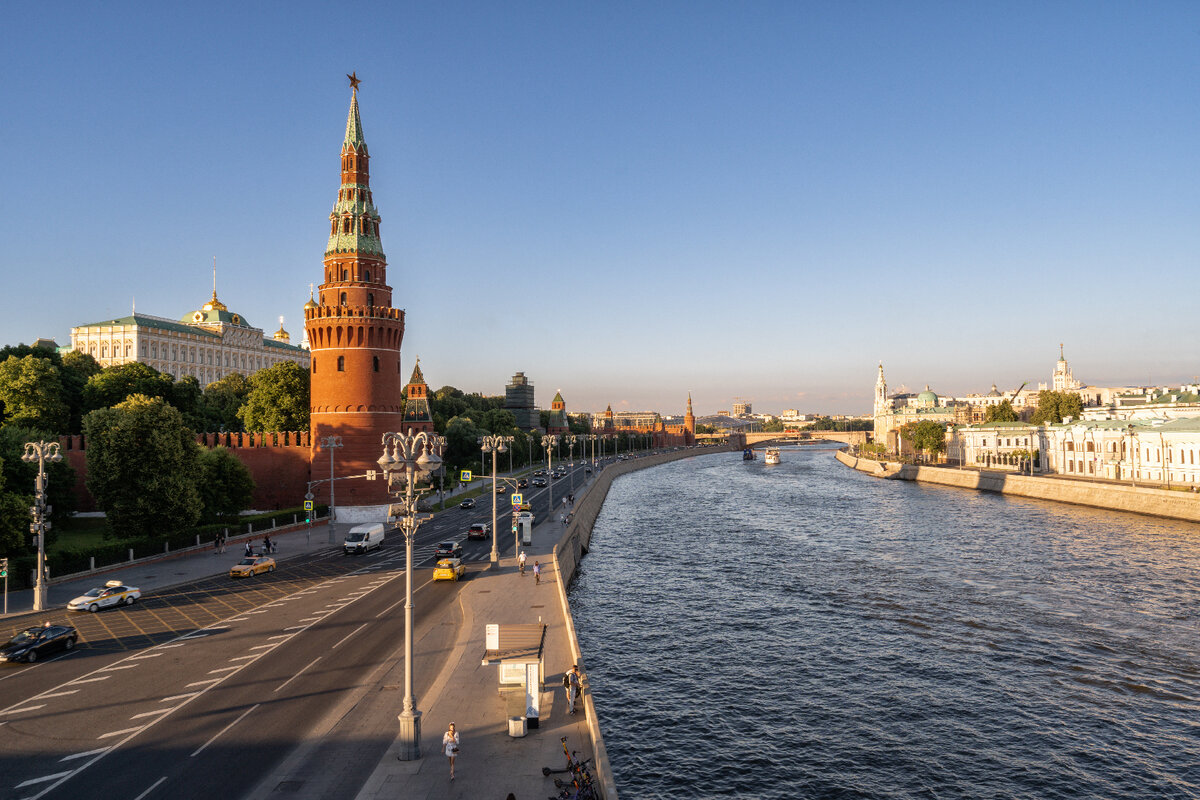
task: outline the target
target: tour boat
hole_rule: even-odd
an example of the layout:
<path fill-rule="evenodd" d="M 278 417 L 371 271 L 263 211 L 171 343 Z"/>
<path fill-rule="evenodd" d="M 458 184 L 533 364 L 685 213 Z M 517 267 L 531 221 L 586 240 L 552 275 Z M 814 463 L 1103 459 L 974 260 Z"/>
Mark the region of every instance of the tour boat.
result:
<path fill-rule="evenodd" d="M 750 461 L 755 460 L 756 456 L 754 450 L 748 447 L 743 450 L 743 461 Z"/>
<path fill-rule="evenodd" d="M 765 451 L 764 463 L 768 465 L 777 464 L 781 463 L 781 459 L 780 450 L 777 448 L 767 448 Z"/>

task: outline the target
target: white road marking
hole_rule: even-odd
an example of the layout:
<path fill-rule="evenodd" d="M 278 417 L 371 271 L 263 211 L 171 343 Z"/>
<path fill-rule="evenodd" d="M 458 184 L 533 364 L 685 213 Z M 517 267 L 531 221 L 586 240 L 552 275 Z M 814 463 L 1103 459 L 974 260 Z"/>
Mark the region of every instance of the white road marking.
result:
<path fill-rule="evenodd" d="M 249 655 L 246 655 L 235 657 L 228 659 L 231 661 L 240 661 L 244 660 L 255 659 L 259 657 L 259 654 L 253 654 Z"/>
<path fill-rule="evenodd" d="M 104 733 L 97 737 L 99 739 L 110 738 L 136 732 L 142 729 L 140 727 L 134 727 L 121 730 Z"/>
<path fill-rule="evenodd" d="M 43 708 L 46 704 L 39 704 L 41 705 L 30 706 L 26 706 L 14 709 L 7 710 L 1 713 L 10 714 L 14 714 Z"/>
<path fill-rule="evenodd" d="M 132 720 L 152 716 L 161 715 L 173 710 L 173 708 L 165 708 L 153 711 L 145 712 L 135 715 L 130 718 Z"/>
<path fill-rule="evenodd" d="M 164 649 L 180 647 L 184 646 L 185 642 L 178 642 L 174 643 L 161 645 L 159 646 Z"/>
<path fill-rule="evenodd" d="M 356 634 L 368 625 L 370 623 L 364 623 L 352 632 L 348 634 L 331 647 L 330 650 L 335 649 L 342 643 Z"/>
<path fill-rule="evenodd" d="M 239 722 L 246 716 L 254 710 L 261 704 L 256 704 L 244 712 L 236 719 L 220 731 L 190 755 L 194 757 L 204 750 L 209 745 Z"/>
<path fill-rule="evenodd" d="M 248 649 L 253 650 L 257 650 L 269 648 L 273 648 L 277 646 L 276 644 L 261 644 L 263 645 L 254 646 Z"/>
<path fill-rule="evenodd" d="M 60 759 L 60 763 L 75 759 L 88 757 L 94 755 L 105 752 L 108 748 L 99 748 L 97 749 L 66 756 Z"/>
<path fill-rule="evenodd" d="M 202 638 L 207 636 L 208 632 L 198 631 L 179 637 L 183 640 L 188 640 Z"/>
<path fill-rule="evenodd" d="M 140 655 L 130 657 L 129 661 L 130 660 L 142 660 L 157 657 L 164 655 L 160 652 L 153 652 Z"/>
<path fill-rule="evenodd" d="M 240 666 L 232 666 L 230 667 L 220 668 L 208 671 L 208 674 L 216 674 L 224 672 L 232 671 L 240 668 Z"/>
<path fill-rule="evenodd" d="M 297 625 L 295 626 L 288 627 L 282 630 L 286 631 L 284 632 L 291 631 L 300 630 L 308 627 L 304 625 Z"/>
<path fill-rule="evenodd" d="M 16 786 L 18 789 L 36 784 L 54 780 L 65 776 L 71 774 L 71 770 L 37 778 L 28 780 Z"/>
<path fill-rule="evenodd" d="M 167 779 L 167 777 L 163 776 L 142 793 L 137 796 L 134 800 L 143 800 L 146 796 Z"/>
<path fill-rule="evenodd" d="M 70 682 L 68 685 L 75 685 L 96 682 L 109 679 L 111 675 L 104 675 L 96 677 L 79 679 Z"/>
<path fill-rule="evenodd" d="M 164 698 L 158 702 L 168 702 L 190 698 L 200 694 L 200 692 L 192 692 L 190 693 L 176 695 Z"/>
<path fill-rule="evenodd" d="M 280 639 L 284 639 L 291 638 L 294 634 L 287 634 L 283 634 L 275 635 L 268 637 L 269 640 Z"/>
<path fill-rule="evenodd" d="M 272 692 L 274 693 L 279 691 L 285 686 L 293 680 L 294 680 L 320 660 L 320 656 L 311 662 L 278 687 Z"/>
<path fill-rule="evenodd" d="M 101 672 L 107 672 L 127 669 L 134 668 L 140 665 L 136 664 L 117 664 L 102 669 Z"/>
<path fill-rule="evenodd" d="M 30 699 L 46 699 L 78 693 L 79 690 L 68 690 L 70 691 L 65 691 L 39 695 Z"/>
<path fill-rule="evenodd" d="M 185 688 L 191 688 L 197 686 L 203 686 L 217 682 L 217 681 L 221 679 L 210 679 L 191 683 L 185 685 Z"/>

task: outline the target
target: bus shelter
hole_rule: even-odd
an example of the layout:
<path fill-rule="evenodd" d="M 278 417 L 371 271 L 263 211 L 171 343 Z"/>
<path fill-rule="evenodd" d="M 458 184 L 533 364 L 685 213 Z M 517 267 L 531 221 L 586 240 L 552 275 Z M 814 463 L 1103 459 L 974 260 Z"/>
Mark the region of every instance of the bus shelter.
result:
<path fill-rule="evenodd" d="M 499 692 L 507 700 L 509 708 L 509 733 L 515 736 L 524 735 L 526 729 L 539 727 L 541 688 L 544 682 L 544 649 L 547 626 L 541 623 L 526 624 L 486 624 L 485 629 L 485 650 L 481 665 L 499 667 Z"/>

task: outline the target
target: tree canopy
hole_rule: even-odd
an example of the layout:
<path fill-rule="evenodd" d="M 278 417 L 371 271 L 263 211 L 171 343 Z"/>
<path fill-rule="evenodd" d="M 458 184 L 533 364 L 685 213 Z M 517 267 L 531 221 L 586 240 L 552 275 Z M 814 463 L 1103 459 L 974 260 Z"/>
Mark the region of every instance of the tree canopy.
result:
<path fill-rule="evenodd" d="M 946 428 L 945 424 L 929 420 L 905 424 L 900 429 L 900 437 L 918 451 L 934 454 L 942 453 L 946 448 L 945 438 Z"/>
<path fill-rule="evenodd" d="M 241 420 L 238 416 L 238 411 L 244 403 L 251 390 L 250 380 L 240 373 L 233 372 L 207 386 L 203 389 L 204 401 L 207 407 L 211 430 L 238 431 L 244 429 Z"/>
<path fill-rule="evenodd" d="M 202 517 L 205 521 L 214 522 L 224 517 L 235 515 L 249 506 L 252 499 L 255 483 L 248 469 L 224 446 L 208 449 L 201 449 L 198 456 L 198 489 L 202 505 Z"/>
<path fill-rule="evenodd" d="M 11 356 L 0 363 L 0 400 L 4 405 L 5 424 L 44 429 L 62 433 L 66 433 L 69 420 L 69 408 L 63 397 L 64 392 L 59 368 L 49 359 L 30 354 L 23 357 Z"/>
<path fill-rule="evenodd" d="M 173 383 L 171 376 L 159 372 L 148 365 L 136 362 L 108 367 L 88 378 L 83 390 L 83 408 L 84 412 L 113 407 L 134 395 L 171 399 Z"/>
<path fill-rule="evenodd" d="M 1006 422 L 1016 422 L 1020 419 L 1010 400 L 1004 399 L 999 404 L 987 407 L 985 418 L 985 422 L 991 422 L 995 421 Z"/>
<path fill-rule="evenodd" d="M 285 361 L 256 372 L 249 378 L 250 390 L 244 403 L 237 413 L 247 431 L 257 432 L 305 431 L 309 429 L 310 395 L 310 376 L 305 368 L 295 362 Z"/>
<path fill-rule="evenodd" d="M 111 531 L 118 536 L 155 536 L 187 528 L 195 524 L 201 512 L 201 501 L 197 487 L 199 449 L 193 432 L 185 426 L 181 413 L 161 398 L 135 395 L 113 407 L 94 410 L 84 418 L 84 432 L 88 439 L 86 454 L 88 470 L 87 487 L 100 508 L 105 511 Z"/>
<path fill-rule="evenodd" d="M 1031 423 L 1038 424 L 1046 423 L 1059 424 L 1066 417 L 1079 418 L 1083 409 L 1082 397 L 1073 392 L 1062 392 L 1043 390 L 1038 393 L 1038 406 L 1031 419 Z"/>

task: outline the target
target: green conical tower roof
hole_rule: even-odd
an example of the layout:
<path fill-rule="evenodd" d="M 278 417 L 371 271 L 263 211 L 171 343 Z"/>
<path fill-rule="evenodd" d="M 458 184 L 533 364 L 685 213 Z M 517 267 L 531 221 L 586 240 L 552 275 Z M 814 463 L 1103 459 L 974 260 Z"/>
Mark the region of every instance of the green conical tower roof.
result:
<path fill-rule="evenodd" d="M 346 132 L 342 151 L 350 150 L 360 153 L 366 153 L 366 147 L 357 100 L 357 91 L 355 86 L 353 93 L 346 126 Z"/>

